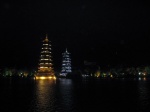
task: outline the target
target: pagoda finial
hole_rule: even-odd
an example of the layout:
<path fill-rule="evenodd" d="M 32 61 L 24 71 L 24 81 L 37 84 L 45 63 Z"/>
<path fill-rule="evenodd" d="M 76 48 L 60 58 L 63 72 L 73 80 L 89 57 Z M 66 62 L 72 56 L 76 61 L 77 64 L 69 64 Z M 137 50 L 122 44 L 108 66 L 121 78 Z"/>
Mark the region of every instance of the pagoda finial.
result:
<path fill-rule="evenodd" d="M 46 39 L 48 39 L 48 34 L 46 34 Z"/>
<path fill-rule="evenodd" d="M 67 49 L 66 47 L 66 52 L 68 52 Z"/>
<path fill-rule="evenodd" d="M 46 34 L 46 37 L 44 41 L 49 41 L 48 38 L 48 34 Z"/>

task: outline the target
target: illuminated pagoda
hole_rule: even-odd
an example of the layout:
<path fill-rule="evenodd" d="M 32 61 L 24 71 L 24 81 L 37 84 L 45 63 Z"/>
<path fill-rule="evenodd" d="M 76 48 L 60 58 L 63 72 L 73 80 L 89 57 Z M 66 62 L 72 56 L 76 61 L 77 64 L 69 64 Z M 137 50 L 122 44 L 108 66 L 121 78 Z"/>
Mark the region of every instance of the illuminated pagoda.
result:
<path fill-rule="evenodd" d="M 51 45 L 49 39 L 48 41 L 48 37 L 46 34 L 46 37 L 43 41 L 41 51 L 39 63 L 38 71 L 36 75 L 36 78 L 39 79 L 54 78 L 55 78 L 54 71 L 52 66 L 51 51 Z"/>
<path fill-rule="evenodd" d="M 71 67 L 71 63 L 70 54 L 67 50 L 66 48 L 66 50 L 63 54 L 62 52 L 62 69 L 60 75 L 60 76 L 65 77 L 66 77 L 67 74 L 72 72 Z"/>

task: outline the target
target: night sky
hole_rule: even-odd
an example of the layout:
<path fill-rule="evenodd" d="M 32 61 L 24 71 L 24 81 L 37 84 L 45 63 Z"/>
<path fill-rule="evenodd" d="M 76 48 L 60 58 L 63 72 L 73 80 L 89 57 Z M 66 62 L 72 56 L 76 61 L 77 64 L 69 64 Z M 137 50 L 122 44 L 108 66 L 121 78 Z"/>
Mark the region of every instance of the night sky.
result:
<path fill-rule="evenodd" d="M 149 10 L 150 8 L 147 1 L 141 0 L 140 1 L 134 0 L 102 0 L 98 1 L 90 0 L 58 0 L 60 1 L 52 0 L 48 0 L 44 1 L 38 0 L 31 2 L 31 0 L 10 1 L 5 0 L 1 0 L 0 3 L 0 53 L 1 51 L 0 60 L 0 67 L 32 68 L 37 68 L 39 58 L 41 43 L 47 33 L 52 45 L 52 50 L 53 62 L 55 69 L 61 69 L 61 64 L 62 52 L 64 52 L 67 46 L 69 52 L 71 53 L 72 64 L 74 68 L 79 68 L 83 65 L 85 60 L 95 62 L 100 66 L 104 66 L 111 65 L 109 66 L 124 65 L 130 66 L 143 65 L 150 65 L 150 47 L 148 47 L 150 40 L 150 15 Z"/>

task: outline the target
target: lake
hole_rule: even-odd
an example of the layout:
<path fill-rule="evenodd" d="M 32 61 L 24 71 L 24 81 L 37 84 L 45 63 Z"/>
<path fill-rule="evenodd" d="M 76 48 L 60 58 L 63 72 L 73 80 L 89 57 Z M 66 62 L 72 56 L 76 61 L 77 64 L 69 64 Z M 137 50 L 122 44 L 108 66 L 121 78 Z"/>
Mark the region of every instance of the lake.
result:
<path fill-rule="evenodd" d="M 19 79 L 6 78 L 0 80 L 0 112 L 38 112 L 87 112 L 85 111 L 97 112 L 150 112 L 150 79 L 143 78 L 141 79 L 88 79 L 76 80 L 59 78 L 55 80 L 46 80 L 24 79 Z"/>

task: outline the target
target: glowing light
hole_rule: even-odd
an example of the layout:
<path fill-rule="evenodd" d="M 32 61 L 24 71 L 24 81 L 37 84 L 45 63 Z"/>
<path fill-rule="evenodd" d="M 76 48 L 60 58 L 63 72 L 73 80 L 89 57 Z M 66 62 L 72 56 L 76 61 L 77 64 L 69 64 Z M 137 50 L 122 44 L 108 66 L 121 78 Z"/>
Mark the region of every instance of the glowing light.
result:
<path fill-rule="evenodd" d="M 49 59 L 40 59 L 43 60 L 51 60 Z"/>
<path fill-rule="evenodd" d="M 49 79 L 56 79 L 56 77 L 54 76 L 45 77 L 43 76 L 36 76 L 35 79 L 42 79 L 40 80 Z"/>
<path fill-rule="evenodd" d="M 41 63 L 39 64 L 43 64 L 45 63 Z"/>
<path fill-rule="evenodd" d="M 146 74 L 147 73 L 143 73 L 144 77 Z"/>
<path fill-rule="evenodd" d="M 42 68 L 49 68 L 47 67 L 39 67 Z"/>

